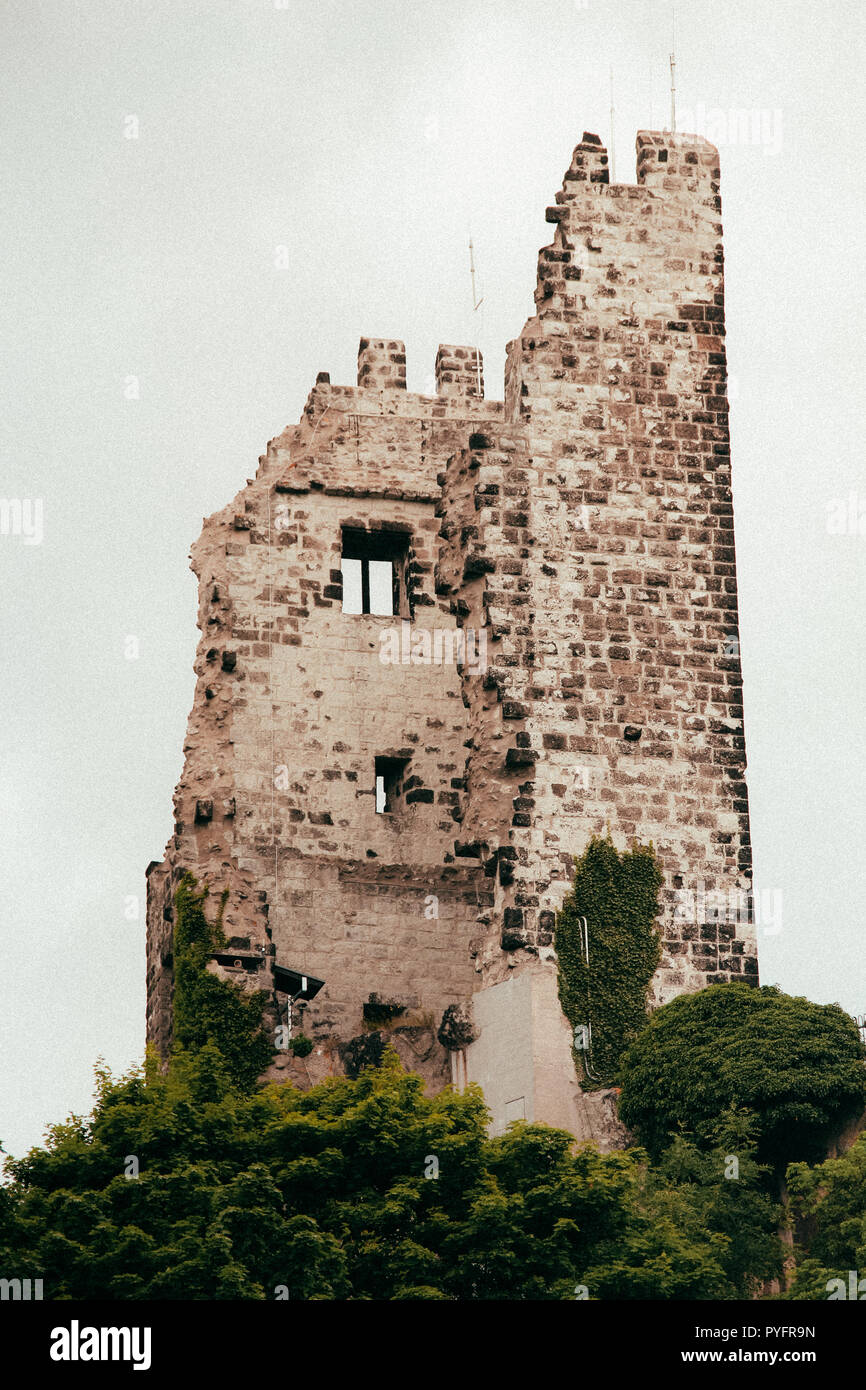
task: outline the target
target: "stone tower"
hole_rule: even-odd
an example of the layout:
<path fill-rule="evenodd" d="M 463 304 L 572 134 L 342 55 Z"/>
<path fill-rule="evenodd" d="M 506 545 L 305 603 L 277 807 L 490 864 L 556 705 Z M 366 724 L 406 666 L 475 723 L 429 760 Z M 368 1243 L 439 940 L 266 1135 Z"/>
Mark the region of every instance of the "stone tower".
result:
<path fill-rule="evenodd" d="M 606 153 L 597 136 L 584 134 L 551 208 L 554 240 L 539 253 L 535 314 L 507 349 L 504 401 L 487 401 L 474 348 L 440 346 L 434 396 L 407 393 L 403 342 L 362 338 L 356 387 L 336 386 L 320 372 L 300 421 L 270 443 L 254 479 L 206 523 L 191 559 L 200 587 L 198 678 L 166 860 L 148 870 L 148 1035 L 166 1052 L 171 1036 L 173 891 L 184 870 L 229 896 L 223 924 L 230 943 L 209 968 L 271 995 L 275 1021 L 291 1013 L 315 1045 L 304 1060 L 277 1052 L 272 1073 L 305 1083 L 373 1061 L 385 1035 L 432 1086 L 480 1080 L 497 1128 L 522 1115 L 603 1139 L 611 1132 L 604 1095 L 586 1098 L 577 1086 L 569 1028 L 559 1006 L 552 931 L 579 853 L 608 826 L 616 844 L 653 840 L 663 870 L 662 961 L 652 986 L 655 1004 L 716 981 L 757 981 L 756 939 L 749 912 L 728 921 L 700 909 L 715 894 L 746 894 L 751 879 L 726 384 L 722 237 L 717 150 L 694 136 L 639 132 L 636 184 L 610 185 Z"/>

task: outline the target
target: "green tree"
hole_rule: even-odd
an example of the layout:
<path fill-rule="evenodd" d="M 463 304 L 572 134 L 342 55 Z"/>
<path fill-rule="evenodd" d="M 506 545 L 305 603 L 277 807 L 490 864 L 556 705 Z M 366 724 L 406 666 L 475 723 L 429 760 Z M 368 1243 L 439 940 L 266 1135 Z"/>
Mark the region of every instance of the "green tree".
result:
<path fill-rule="evenodd" d="M 758 1158 L 781 1172 L 787 1162 L 820 1158 L 826 1151 L 827 1141 L 866 1104 L 866 1055 L 855 1022 L 836 1005 L 819 1005 L 771 987 L 757 989 L 743 984 L 724 984 L 679 997 L 656 1011 L 644 1033 L 631 1045 L 622 1060 L 620 1115 L 654 1157 L 658 1157 L 677 1133 L 690 1133 L 701 1147 L 711 1147 L 720 1115 L 733 1105 L 754 1115 Z"/>
<path fill-rule="evenodd" d="M 422 1078 L 403 1071 L 394 1052 L 354 1080 L 334 1078 L 303 1093 L 286 1084 L 242 1089 L 210 1040 L 197 1054 L 184 1049 L 164 1075 L 156 1061 L 114 1082 L 102 1072 L 93 1116 L 55 1127 L 45 1146 L 8 1165 L 11 1182 L 0 1199 L 0 1265 L 44 1282 L 47 1297 L 82 1299 L 357 1299 L 569 1300 L 585 1287 L 590 1298 L 734 1298 L 744 1286 L 733 1232 L 714 1216 L 721 1199 L 719 1173 L 674 1178 L 652 1171 L 642 1151 L 602 1154 L 561 1131 L 521 1122 L 493 1140 L 486 1134 L 487 1114 L 478 1089 L 426 1097 Z"/>
<path fill-rule="evenodd" d="M 756 1138 L 759 1123 L 753 1114 L 732 1109 L 724 1112 L 714 1127 L 711 1147 L 703 1148 L 679 1134 L 666 1149 L 655 1172 L 660 1200 L 665 1201 L 665 1193 L 674 1193 L 679 1201 L 687 1199 L 696 1229 L 717 1233 L 727 1240 L 719 1259 L 724 1272 L 740 1298 L 755 1297 L 764 1283 L 782 1276 L 784 1249 L 778 1232 L 784 1217 L 783 1209 L 768 1192 L 771 1167 L 758 1162 Z"/>
<path fill-rule="evenodd" d="M 422 1300 L 700 1299 L 741 1297 L 776 1268 L 775 1209 L 757 1188 L 762 1171 L 751 1155 L 749 1122 L 734 1114 L 724 1117 L 715 1145 L 738 1142 L 742 1165 L 737 1186 L 721 1172 L 721 1153 L 678 1140 L 655 1169 L 642 1149 L 604 1154 L 559 1130 L 520 1121 L 492 1140 L 480 1089 L 427 1097 L 422 1077 L 404 1072 L 393 1050 L 356 1078 L 332 1078 L 303 1093 L 289 1084 L 261 1085 L 262 1041 L 257 1002 L 207 974 L 206 963 L 219 933 L 204 918 L 205 896 L 188 880 L 178 893 L 179 1029 L 168 1069 L 150 1052 L 143 1067 L 115 1080 L 99 1067 L 94 1112 L 53 1127 L 44 1146 L 6 1164 L 10 1183 L 0 1190 L 0 1267 L 22 1278 L 40 1278 L 52 1299 L 315 1300 Z"/>
<path fill-rule="evenodd" d="M 795 1275 L 788 1297 L 798 1299 L 829 1298 L 828 1282 L 842 1278 L 848 1297 L 849 1271 L 855 1271 L 856 1280 L 866 1279 L 866 1132 L 862 1134 L 843 1157 L 827 1160 L 813 1167 L 800 1163 L 791 1164 L 786 1172 L 790 1206 L 797 1238 Z"/>

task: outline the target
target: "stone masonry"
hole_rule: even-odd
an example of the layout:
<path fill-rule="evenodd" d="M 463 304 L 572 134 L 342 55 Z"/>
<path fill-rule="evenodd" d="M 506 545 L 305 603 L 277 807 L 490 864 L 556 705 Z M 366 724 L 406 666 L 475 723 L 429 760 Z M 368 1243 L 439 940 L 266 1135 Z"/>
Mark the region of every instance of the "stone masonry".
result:
<path fill-rule="evenodd" d="M 754 926 L 745 912 L 732 921 L 681 909 L 693 892 L 747 893 L 751 876 L 726 385 L 722 234 L 717 150 L 696 136 L 639 132 L 636 185 L 610 185 L 605 147 L 585 133 L 547 216 L 554 240 L 539 253 L 535 314 L 507 349 L 504 401 L 487 401 L 474 348 L 440 346 L 434 397 L 408 393 L 402 341 L 361 339 L 357 387 L 335 386 L 320 372 L 299 423 L 270 443 L 256 475 L 225 509 L 208 519 L 191 555 L 200 595 L 196 690 L 166 860 L 148 870 L 148 1036 L 167 1054 L 171 1040 L 173 890 L 185 869 L 228 899 L 224 921 L 230 948 L 211 963 L 217 974 L 269 992 L 273 1025 L 286 1018 L 289 990 L 275 965 L 325 984 L 291 1016 L 315 1044 L 304 1060 L 277 1050 L 271 1074 L 304 1084 L 375 1060 L 386 1037 L 431 1086 L 480 1080 L 498 1128 L 521 1115 L 615 1142 L 610 1097 L 584 1097 L 577 1086 L 568 1027 L 558 1005 L 552 931 L 578 856 L 593 832 L 654 842 L 665 876 L 654 1004 L 722 980 L 758 981 Z M 393 612 L 344 612 L 346 564 L 391 564 Z M 377 773 L 387 784 L 387 809 L 377 807 Z"/>

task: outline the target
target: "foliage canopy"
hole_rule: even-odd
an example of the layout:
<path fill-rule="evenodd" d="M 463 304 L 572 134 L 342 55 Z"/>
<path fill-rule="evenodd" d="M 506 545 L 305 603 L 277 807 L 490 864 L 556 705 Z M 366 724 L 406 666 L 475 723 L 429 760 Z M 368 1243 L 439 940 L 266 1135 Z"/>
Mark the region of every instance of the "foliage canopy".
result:
<path fill-rule="evenodd" d="M 652 1171 L 641 1152 L 602 1154 L 559 1130 L 520 1122 L 499 1138 L 487 1138 L 485 1106 L 477 1088 L 427 1098 L 421 1077 L 404 1073 L 394 1052 L 355 1079 L 333 1078 L 304 1093 L 287 1084 L 245 1091 L 236 1085 L 214 1042 L 193 1053 L 183 1052 L 164 1076 L 153 1058 L 142 1073 L 115 1080 L 101 1072 L 95 1114 L 54 1128 L 46 1146 L 9 1165 L 13 1182 L 0 1192 L 0 1264 L 24 1277 L 42 1277 L 47 1297 L 85 1299 L 400 1299 L 500 1300 L 737 1298 L 778 1267 L 775 1208 L 761 1195 L 757 1168 L 736 1184 L 723 1181 L 723 1155 L 706 1156 L 682 1140 L 667 1173 Z M 737 1228 L 745 1211 L 751 1221 L 746 1253 Z"/>
<path fill-rule="evenodd" d="M 607 1154 L 545 1125 L 518 1122 L 493 1139 L 480 1089 L 426 1096 L 422 1077 L 404 1072 L 393 1050 L 354 1079 L 334 1077 L 306 1091 L 256 1081 L 271 1053 L 261 1026 L 261 1000 L 215 978 L 204 967 L 223 930 L 205 917 L 206 894 L 186 879 L 177 895 L 175 1050 L 166 1071 L 149 1051 L 144 1067 L 116 1080 L 98 1067 L 95 1111 L 52 1128 L 44 1145 L 5 1165 L 9 1182 L 0 1189 L 0 1268 L 42 1282 L 49 1299 L 302 1299 L 404 1300 L 725 1299 L 748 1297 L 781 1273 L 780 1209 L 773 1200 L 761 1146 L 771 1155 L 811 1144 L 863 1097 L 863 1052 L 854 1023 L 840 1010 L 740 986 L 717 987 L 666 1005 L 631 1043 L 623 1063 L 625 1119 L 645 1137 L 658 1161 L 641 1148 Z M 866 1264 L 866 1138 L 846 1156 L 813 1170 L 801 1163 L 790 1169 L 791 1203 L 800 1238 L 794 1297 L 822 1297 L 830 1275 Z M 656 889 L 652 860 L 633 850 L 639 864 L 633 922 L 647 922 Z M 616 885 L 618 870 L 605 848 L 592 852 Z"/>
<path fill-rule="evenodd" d="M 811 1169 L 806 1163 L 792 1164 L 786 1173 L 797 1255 L 796 1274 L 788 1296 L 797 1299 L 827 1298 L 829 1281 L 841 1279 L 846 1287 L 846 1296 L 850 1296 L 849 1271 L 855 1271 L 858 1279 L 866 1275 L 866 1136 L 864 1132 L 843 1157 L 827 1160 Z"/>
<path fill-rule="evenodd" d="M 866 1106 L 866 1056 L 855 1021 L 837 1005 L 818 1005 L 804 998 L 785 995 L 775 986 L 756 988 L 742 984 L 723 984 L 675 999 L 654 1013 L 646 1030 L 624 1055 L 621 1070 L 620 1116 L 656 1158 L 678 1131 L 689 1132 L 702 1144 L 711 1141 L 719 1116 L 730 1106 L 742 1107 L 756 1117 L 759 1155 L 778 1169 L 795 1160 L 814 1161 L 824 1156 L 828 1139 Z"/>

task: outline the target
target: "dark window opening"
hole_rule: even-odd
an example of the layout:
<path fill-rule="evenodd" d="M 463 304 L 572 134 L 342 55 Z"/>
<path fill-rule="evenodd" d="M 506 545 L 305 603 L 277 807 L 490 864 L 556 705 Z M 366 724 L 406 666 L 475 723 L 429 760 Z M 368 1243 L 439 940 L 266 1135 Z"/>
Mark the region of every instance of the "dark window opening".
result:
<path fill-rule="evenodd" d="M 400 809 L 403 803 L 404 786 L 409 760 L 386 757 L 377 757 L 375 761 L 375 777 L 376 811 L 381 814 L 391 813 Z"/>
<path fill-rule="evenodd" d="M 343 582 L 343 613 L 409 617 L 407 578 L 407 561 L 410 537 L 406 532 L 368 531 L 343 527 L 342 536 L 341 563 Z"/>

